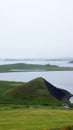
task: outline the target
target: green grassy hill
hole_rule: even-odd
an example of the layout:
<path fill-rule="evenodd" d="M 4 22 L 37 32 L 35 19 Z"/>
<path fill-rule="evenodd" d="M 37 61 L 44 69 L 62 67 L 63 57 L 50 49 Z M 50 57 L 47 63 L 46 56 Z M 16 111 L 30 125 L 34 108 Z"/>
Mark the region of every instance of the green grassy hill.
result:
<path fill-rule="evenodd" d="M 39 78 L 35 79 L 22 85 L 18 87 L 13 87 L 15 88 L 10 89 L 7 91 L 6 91 L 5 95 L 7 99 L 13 99 L 13 101 L 25 104 L 39 105 L 50 104 L 61 104 L 59 100 L 58 100 L 52 95 L 51 94 L 48 90 L 46 84 L 45 85 L 45 80 L 42 78 Z"/>
<path fill-rule="evenodd" d="M 11 88 L 10 88 L 4 92 L 3 97 L 6 100 L 12 103 L 18 104 L 33 105 L 61 105 L 61 103 L 66 102 L 71 95 L 70 93 L 65 90 L 61 89 L 59 89 L 55 87 L 51 84 L 49 83 L 44 79 L 40 77 L 40 78 L 35 79 L 31 81 L 15 87 L 15 86 Z"/>

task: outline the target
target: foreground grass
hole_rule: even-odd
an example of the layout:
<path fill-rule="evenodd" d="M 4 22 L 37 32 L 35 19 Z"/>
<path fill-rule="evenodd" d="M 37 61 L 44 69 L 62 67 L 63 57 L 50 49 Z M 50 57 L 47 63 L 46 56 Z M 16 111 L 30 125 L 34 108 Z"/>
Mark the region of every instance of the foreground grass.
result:
<path fill-rule="evenodd" d="M 1 109 L 0 112 L 0 130 L 48 130 L 52 128 L 61 128 L 65 126 L 68 126 L 73 124 L 73 110 L 60 110 L 56 109 L 40 108 L 35 108 L 31 107 L 33 108 L 25 108 L 15 109 L 11 109 L 5 110 L 7 109 Z"/>

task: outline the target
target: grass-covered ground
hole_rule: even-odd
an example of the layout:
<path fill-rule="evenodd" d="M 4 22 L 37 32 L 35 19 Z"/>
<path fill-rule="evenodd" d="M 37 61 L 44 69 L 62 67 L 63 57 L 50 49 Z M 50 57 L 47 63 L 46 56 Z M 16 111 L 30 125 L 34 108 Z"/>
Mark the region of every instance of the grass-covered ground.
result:
<path fill-rule="evenodd" d="M 40 108 L 36 108 L 30 107 L 30 108 L 14 109 L 1 109 L 0 112 L 0 130 L 48 130 L 52 128 L 62 128 L 66 126 L 71 126 L 73 123 L 73 110 L 60 110 L 56 109 Z"/>
<path fill-rule="evenodd" d="M 3 104 L 7 104 L 11 103 L 9 99 L 8 101 L 5 96 L 4 98 L 4 96 L 6 92 L 7 91 L 15 87 L 17 87 L 22 84 L 24 84 L 22 82 L 18 82 L 4 81 L 0 81 L 0 105 Z"/>
<path fill-rule="evenodd" d="M 31 82 L 26 83 L 18 82 L 0 81 L 0 130 L 48 130 L 53 129 L 53 130 L 58 128 L 58 130 L 61 128 L 66 127 L 64 126 L 69 126 L 73 125 L 73 109 L 66 109 L 62 106 L 60 104 L 60 102 L 59 102 L 50 95 L 50 99 L 49 101 L 47 90 L 43 81 L 43 79 L 39 79 L 40 81 L 39 83 L 37 78 Z M 31 94 L 36 94 L 36 90 L 38 95 L 35 95 L 35 99 L 33 103 L 31 105 L 30 102 L 32 99 Z M 30 94 L 30 91 L 27 91 L 30 86 L 31 88 L 33 82 L 34 86 L 32 88 L 33 91 Z M 26 95 L 26 99 L 25 99 L 24 98 L 23 93 L 22 93 L 25 87 L 27 88 L 26 91 L 24 91 Z M 22 97 L 22 102 L 20 102 L 18 97 L 20 96 L 21 95 Z M 52 107 L 51 101 L 53 103 L 53 102 L 55 103 Z M 39 100 L 40 98 L 40 102 L 39 103 L 38 97 L 40 94 Z M 27 96 L 29 96 L 29 100 L 27 100 Z M 65 129 L 68 130 L 73 130 L 73 129 Z M 17 96 L 15 99 L 16 94 Z M 26 103 L 25 101 L 23 100 L 26 100 Z M 38 88 L 37 86 L 38 83 Z M 48 98 L 47 100 L 45 99 Z M 49 102 L 50 100 L 50 103 L 47 102 Z M 45 90 L 45 94 L 44 92 Z M 14 93 L 15 91 L 15 95 Z M 6 95 L 7 93 L 7 97 Z M 46 104 L 45 102 L 46 100 Z M 65 130 L 64 128 L 63 130 Z M 19 93 L 19 96 L 18 95 Z"/>
<path fill-rule="evenodd" d="M 33 64 L 17 63 L 15 64 L 10 64 L 4 65 L 0 65 L 0 72 L 15 72 L 20 71 L 18 72 L 23 71 L 73 71 L 73 67 L 61 67 L 54 65 L 47 64 L 47 65 Z"/>

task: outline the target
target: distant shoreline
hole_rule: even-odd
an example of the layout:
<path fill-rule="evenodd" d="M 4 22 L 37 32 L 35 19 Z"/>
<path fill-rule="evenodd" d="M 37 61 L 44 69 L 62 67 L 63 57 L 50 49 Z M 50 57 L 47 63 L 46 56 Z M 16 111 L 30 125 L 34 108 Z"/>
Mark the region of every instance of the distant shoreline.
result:
<path fill-rule="evenodd" d="M 8 64 L 0 65 L 0 73 L 11 72 L 38 72 L 42 71 L 40 72 L 49 71 L 73 71 L 73 67 L 60 67 L 56 65 L 52 65 L 48 64 L 44 65 L 38 64 L 32 64 L 20 63 L 16 63 L 14 64 Z"/>

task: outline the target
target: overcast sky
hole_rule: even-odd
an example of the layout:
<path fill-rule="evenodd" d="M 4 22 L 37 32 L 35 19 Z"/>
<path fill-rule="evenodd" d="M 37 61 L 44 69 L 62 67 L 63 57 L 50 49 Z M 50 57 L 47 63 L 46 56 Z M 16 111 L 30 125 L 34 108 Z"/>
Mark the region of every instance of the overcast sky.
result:
<path fill-rule="evenodd" d="M 0 57 L 5 58 L 5 57 L 9 58 L 13 57 L 22 58 L 20 57 L 28 58 L 32 57 L 33 58 L 46 58 L 53 57 L 51 58 L 57 57 L 55 58 L 62 57 L 72 57 L 73 55 L 73 0 L 1 0 L 0 3 Z"/>

